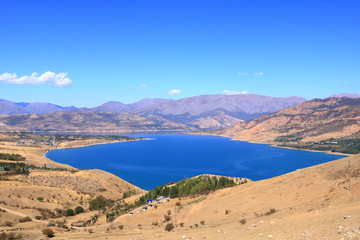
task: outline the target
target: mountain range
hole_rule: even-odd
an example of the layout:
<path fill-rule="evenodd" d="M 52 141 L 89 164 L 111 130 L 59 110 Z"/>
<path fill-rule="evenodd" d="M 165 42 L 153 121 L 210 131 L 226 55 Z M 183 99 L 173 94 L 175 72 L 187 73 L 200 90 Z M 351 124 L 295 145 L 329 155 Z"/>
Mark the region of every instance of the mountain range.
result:
<path fill-rule="evenodd" d="M 224 130 L 221 134 L 240 140 L 262 142 L 305 142 L 326 140 L 331 138 L 342 139 L 353 139 L 360 138 L 360 98 L 351 98 L 344 97 L 338 98 L 316 99 L 302 103 L 298 105 L 289 107 L 275 113 L 265 115 L 246 122 L 239 123 L 233 127 Z"/>
<path fill-rule="evenodd" d="M 176 100 L 154 98 L 152 99 L 144 99 L 136 103 L 128 104 L 112 101 L 93 108 L 62 107 L 57 105 L 46 103 L 16 103 L 5 100 L 0 100 L 0 114 L 6 116 L 1 116 L 0 127 L 2 131 L 8 131 L 12 129 L 21 130 L 29 130 L 34 129 L 48 131 L 52 130 L 65 131 L 165 131 L 173 130 L 184 131 L 190 131 L 200 129 L 218 129 L 233 126 L 240 122 L 249 120 L 262 115 L 275 112 L 287 107 L 296 105 L 307 100 L 300 97 L 294 97 L 282 98 L 250 94 L 242 95 L 204 95 Z"/>

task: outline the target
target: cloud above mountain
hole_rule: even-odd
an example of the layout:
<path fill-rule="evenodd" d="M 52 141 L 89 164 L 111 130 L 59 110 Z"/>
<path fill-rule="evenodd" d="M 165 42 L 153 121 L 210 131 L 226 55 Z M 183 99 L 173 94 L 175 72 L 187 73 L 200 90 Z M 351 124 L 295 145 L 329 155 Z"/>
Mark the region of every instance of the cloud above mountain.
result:
<path fill-rule="evenodd" d="M 18 77 L 16 73 L 4 73 L 0 75 L 0 81 L 10 84 L 28 84 L 32 85 L 43 84 L 49 84 L 53 85 L 57 87 L 66 87 L 72 85 L 72 81 L 69 77 L 68 79 L 67 73 L 57 73 L 59 74 L 49 71 L 48 71 L 40 75 L 41 74 L 35 72 L 33 73 L 29 76 L 26 75 L 21 77 Z"/>
<path fill-rule="evenodd" d="M 239 91 L 227 90 L 223 90 L 223 93 L 227 95 L 231 95 L 244 94 L 249 94 L 249 92 L 247 91 Z"/>
<path fill-rule="evenodd" d="M 173 95 L 181 93 L 181 90 L 177 89 L 173 89 L 169 91 L 168 92 L 169 95 Z"/>

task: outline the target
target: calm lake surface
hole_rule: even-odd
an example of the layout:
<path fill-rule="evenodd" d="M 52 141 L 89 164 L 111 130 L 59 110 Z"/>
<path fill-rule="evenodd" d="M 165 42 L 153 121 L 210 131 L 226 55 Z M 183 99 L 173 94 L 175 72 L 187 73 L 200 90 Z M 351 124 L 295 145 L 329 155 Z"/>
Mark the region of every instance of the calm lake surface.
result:
<path fill-rule="evenodd" d="M 228 138 L 213 136 L 181 135 L 162 135 L 158 134 L 150 135 L 128 135 L 132 136 L 152 138 L 152 140 L 148 140 L 99 145 L 77 148 L 53 150 L 47 153 L 47 157 L 57 162 L 68 164 L 77 168 L 85 169 L 100 169 L 110 172 L 131 183 L 144 189 L 149 190 L 157 186 L 181 179 L 207 173 L 227 176 L 244 177 L 254 180 L 260 180 L 276 176 L 302 168 L 342 158 L 345 156 L 278 148 L 263 144 L 257 144 L 232 140 Z"/>

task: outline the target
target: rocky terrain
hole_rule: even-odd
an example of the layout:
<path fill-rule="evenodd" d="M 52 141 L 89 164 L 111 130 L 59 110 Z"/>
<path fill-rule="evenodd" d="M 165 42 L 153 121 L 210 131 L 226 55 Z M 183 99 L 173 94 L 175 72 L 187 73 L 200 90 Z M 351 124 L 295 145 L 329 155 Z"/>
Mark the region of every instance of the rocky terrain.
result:
<path fill-rule="evenodd" d="M 235 126 L 225 130 L 221 134 L 241 140 L 269 143 L 280 142 L 312 142 L 332 139 L 335 143 L 337 140 L 352 139 L 358 139 L 360 136 L 360 98 L 345 98 L 338 98 L 315 99 L 298 105 L 286 108 L 275 113 L 269 114 L 246 122 L 240 123 Z"/>
<path fill-rule="evenodd" d="M 0 116 L 0 131 L 18 131 L 36 129 L 44 131 L 105 131 L 192 131 L 198 129 L 218 129 L 233 126 L 237 123 L 259 116 L 277 111 L 289 106 L 295 105 L 306 100 L 299 97 L 280 98 L 250 94 L 242 95 L 204 95 L 176 100 L 152 98 L 154 99 L 144 99 L 138 102 L 130 104 L 125 104 L 120 102 L 112 101 L 93 108 L 85 108 L 63 107 L 52 104 L 42 103 L 15 103 L 4 100 L 0 100 L 0 113 L 7 116 Z"/>

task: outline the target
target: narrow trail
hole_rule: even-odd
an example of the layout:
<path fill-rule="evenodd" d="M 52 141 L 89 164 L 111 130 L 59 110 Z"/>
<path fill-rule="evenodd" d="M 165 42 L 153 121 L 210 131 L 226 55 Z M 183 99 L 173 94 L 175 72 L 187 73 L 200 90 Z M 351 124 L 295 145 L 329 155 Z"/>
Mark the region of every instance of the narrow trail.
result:
<path fill-rule="evenodd" d="M 0 209 L 4 210 L 9 213 L 20 216 L 21 217 L 28 217 L 28 215 L 20 212 L 9 209 L 0 205 Z M 116 222 L 119 217 L 114 221 L 115 222 L 103 224 L 101 225 L 97 225 L 96 227 L 107 227 L 111 226 Z M 31 218 L 33 222 L 37 222 L 40 223 L 47 225 L 50 223 L 47 221 L 39 220 Z M 80 227 L 70 226 L 70 228 L 75 229 L 90 229 L 94 228 L 96 226 L 89 227 Z"/>
<path fill-rule="evenodd" d="M 0 209 L 2 209 L 6 211 L 7 212 L 11 213 L 15 215 L 17 215 L 21 217 L 25 217 L 29 216 L 25 214 L 20 212 L 9 209 L 2 206 L 0 206 Z M 31 218 L 32 220 L 32 221 L 41 223 L 46 224 L 48 224 L 48 222 L 44 221 Z"/>

